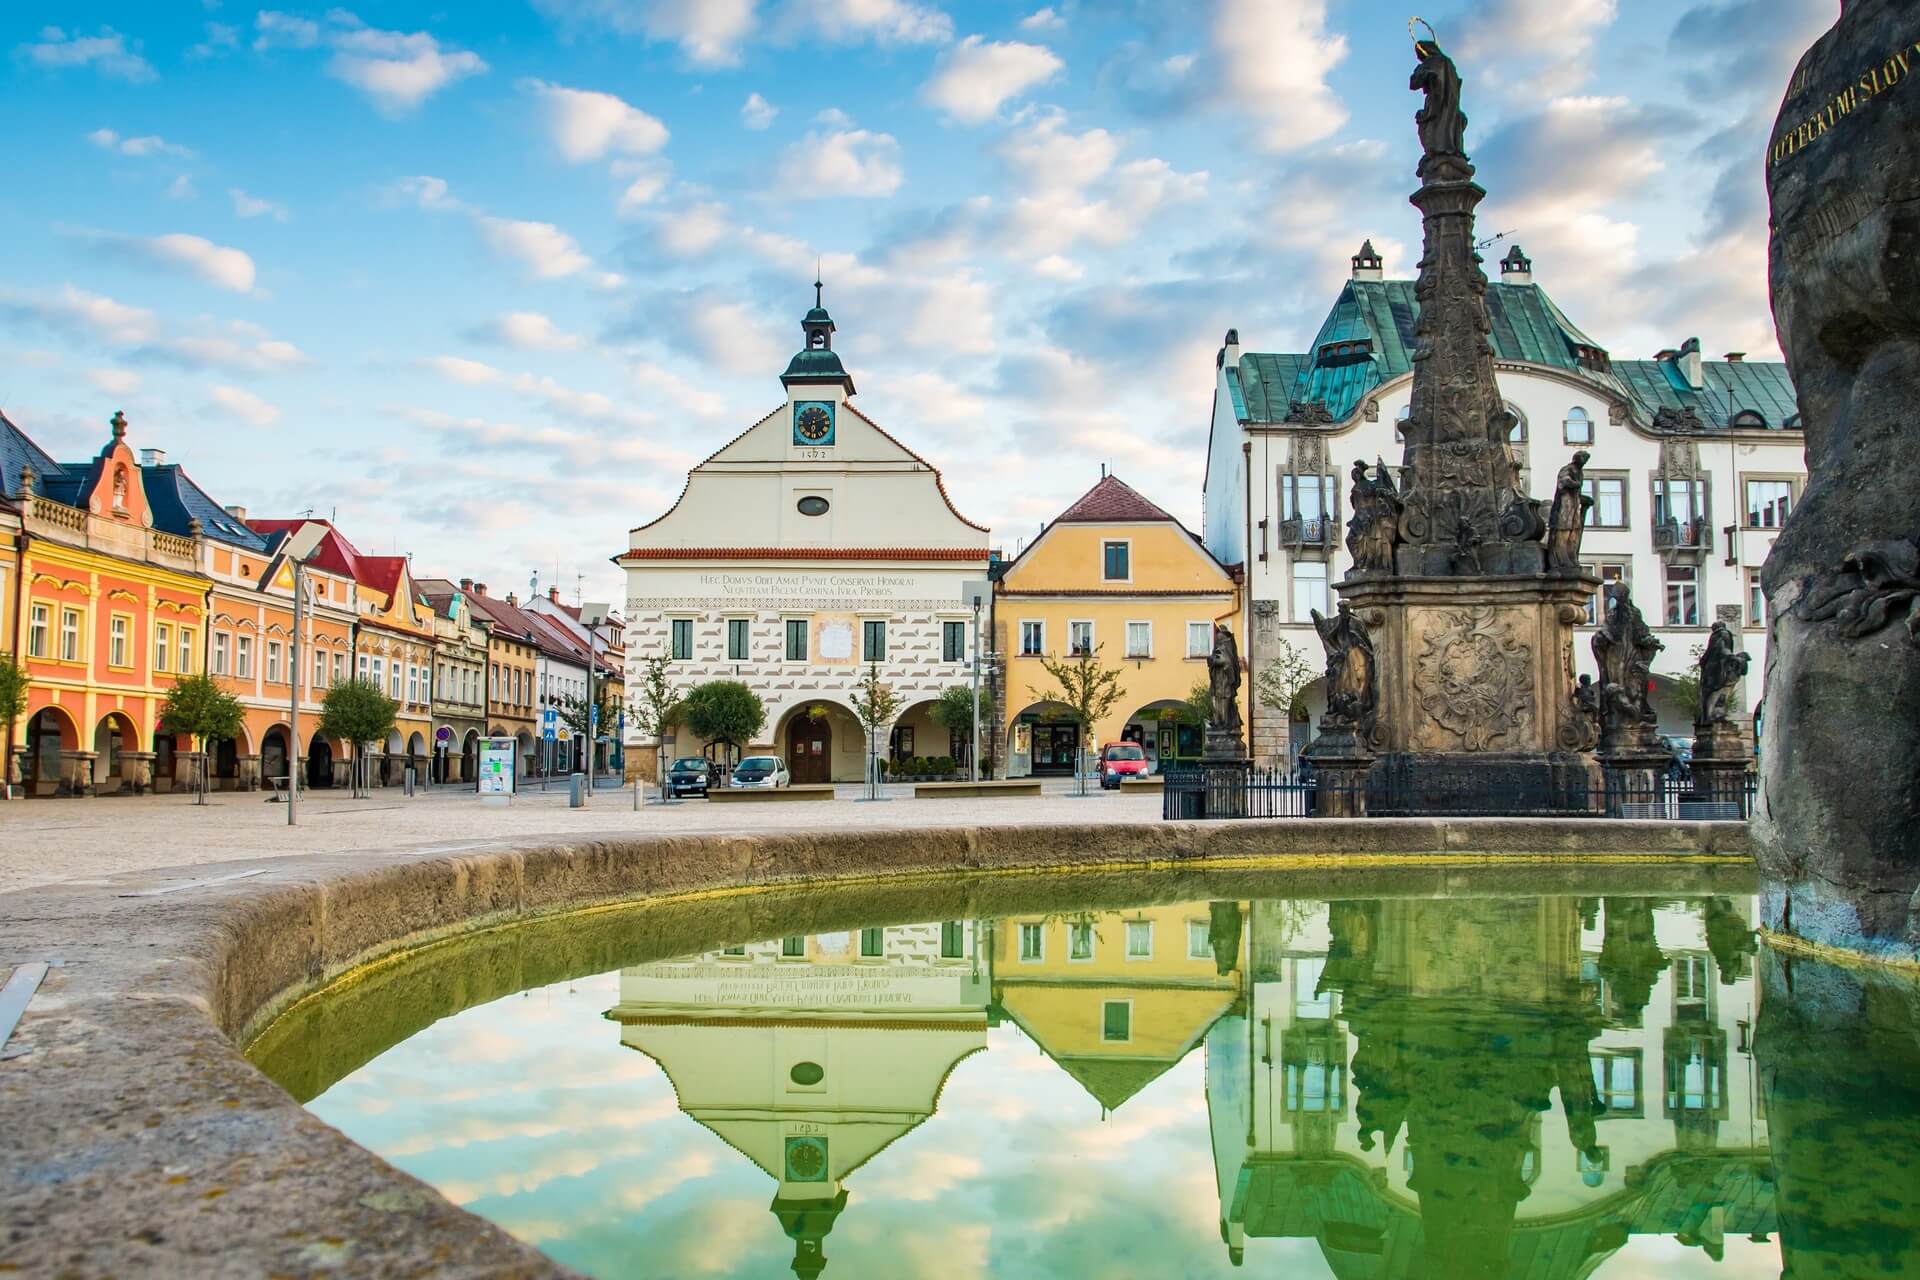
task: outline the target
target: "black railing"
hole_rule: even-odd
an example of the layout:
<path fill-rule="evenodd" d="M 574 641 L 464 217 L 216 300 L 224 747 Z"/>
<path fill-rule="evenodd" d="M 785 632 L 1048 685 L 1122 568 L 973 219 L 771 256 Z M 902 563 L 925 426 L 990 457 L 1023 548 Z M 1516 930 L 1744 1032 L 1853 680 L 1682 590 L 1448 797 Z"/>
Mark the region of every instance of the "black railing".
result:
<path fill-rule="evenodd" d="M 1704 551 L 1709 549 L 1711 537 L 1710 527 L 1704 519 L 1681 521 L 1673 519 L 1656 522 L 1652 527 L 1653 544 L 1656 551 L 1680 550 L 1693 550 Z"/>
<path fill-rule="evenodd" d="M 1283 519 L 1281 523 L 1281 538 L 1284 543 L 1299 546 L 1326 546 L 1333 540 L 1334 522 L 1330 517 L 1307 517 L 1295 516 Z"/>
<path fill-rule="evenodd" d="M 1380 769 L 1355 782 L 1340 783 L 1303 771 L 1282 769 L 1241 771 L 1204 768 L 1169 770 L 1164 773 L 1163 818 L 1171 821 L 1211 818 L 1294 818 L 1320 815 L 1603 818 L 1746 821 L 1752 814 L 1758 782 L 1752 773 L 1719 785 L 1681 773 L 1657 775 L 1650 783 L 1613 776 L 1597 787 L 1585 779 L 1517 778 L 1505 771 L 1437 776 Z"/>

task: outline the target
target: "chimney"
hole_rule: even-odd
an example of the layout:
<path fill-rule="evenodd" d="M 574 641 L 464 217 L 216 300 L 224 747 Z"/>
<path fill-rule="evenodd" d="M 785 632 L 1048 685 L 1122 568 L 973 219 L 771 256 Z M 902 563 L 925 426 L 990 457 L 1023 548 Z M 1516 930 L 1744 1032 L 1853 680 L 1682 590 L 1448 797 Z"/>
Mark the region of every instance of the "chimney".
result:
<path fill-rule="evenodd" d="M 463 593 L 470 594 L 473 592 L 474 586 L 473 580 L 469 577 L 464 577 L 459 580 L 460 589 Z"/>
<path fill-rule="evenodd" d="M 1703 368 L 1699 338 L 1691 337 L 1684 342 L 1678 352 L 1677 364 L 1687 383 L 1692 389 L 1699 390 L 1704 388 Z"/>
<path fill-rule="evenodd" d="M 1530 285 L 1533 281 L 1532 264 L 1519 245 L 1515 243 L 1501 261 L 1501 282 L 1505 284 L 1520 285 Z"/>
<path fill-rule="evenodd" d="M 517 595 L 513 592 L 509 592 L 506 601 L 510 607 L 517 607 Z"/>
<path fill-rule="evenodd" d="M 487 597 L 487 586 L 483 583 L 472 583 L 472 589 L 474 594 L 480 597 Z"/>
<path fill-rule="evenodd" d="M 1351 260 L 1353 279 L 1359 281 L 1381 281 L 1384 277 L 1382 260 L 1372 244 L 1370 238 L 1364 241 L 1360 249 Z"/>
<path fill-rule="evenodd" d="M 244 523 L 247 517 L 247 511 L 245 507 L 237 505 L 228 505 L 224 509 L 233 519 L 239 522 Z"/>
<path fill-rule="evenodd" d="M 1743 363 L 1746 353 L 1742 352 L 1727 352 L 1724 357 L 1725 362 L 1730 363 Z"/>
<path fill-rule="evenodd" d="M 1217 368 L 1222 368 L 1230 365 L 1237 366 L 1241 352 L 1240 336 L 1236 327 L 1226 331 L 1222 347 L 1217 357 Z"/>
<path fill-rule="evenodd" d="M 558 591 L 557 586 L 550 586 L 548 592 L 548 598 L 551 603 L 558 604 Z"/>
<path fill-rule="evenodd" d="M 167 456 L 164 450 L 157 448 L 145 448 L 140 451 L 139 457 L 141 466 L 146 467 L 161 467 L 167 465 Z"/>

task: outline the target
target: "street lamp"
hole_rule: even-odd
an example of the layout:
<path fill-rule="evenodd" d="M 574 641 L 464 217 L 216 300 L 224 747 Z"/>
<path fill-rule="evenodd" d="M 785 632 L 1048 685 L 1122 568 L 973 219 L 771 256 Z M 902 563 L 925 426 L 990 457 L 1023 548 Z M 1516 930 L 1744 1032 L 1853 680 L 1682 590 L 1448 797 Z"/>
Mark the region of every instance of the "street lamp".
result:
<path fill-rule="evenodd" d="M 594 676 L 597 659 L 595 647 L 595 627 L 604 624 L 612 611 L 609 604 L 588 602 L 580 606 L 580 620 L 588 635 L 588 656 L 586 682 L 585 736 L 586 740 L 586 785 L 582 803 L 590 799 L 594 786 L 595 752 L 597 744 L 597 705 L 594 692 Z"/>
<path fill-rule="evenodd" d="M 969 580 L 963 584 L 962 597 L 971 607 L 973 622 L 973 639 L 971 659 L 972 698 L 971 703 L 972 720 L 970 743 L 970 779 L 979 783 L 980 729 L 979 697 L 980 671 L 980 627 L 981 611 L 991 596 L 991 582 L 983 580 Z"/>
<path fill-rule="evenodd" d="M 325 533 L 325 526 L 310 522 L 302 525 L 287 541 L 283 549 L 292 569 L 293 620 L 289 659 L 290 715 L 288 762 L 287 818 L 289 827 L 296 825 L 299 787 L 300 733 L 299 702 L 302 673 L 301 640 L 305 591 L 304 567 L 306 559 L 312 555 Z"/>

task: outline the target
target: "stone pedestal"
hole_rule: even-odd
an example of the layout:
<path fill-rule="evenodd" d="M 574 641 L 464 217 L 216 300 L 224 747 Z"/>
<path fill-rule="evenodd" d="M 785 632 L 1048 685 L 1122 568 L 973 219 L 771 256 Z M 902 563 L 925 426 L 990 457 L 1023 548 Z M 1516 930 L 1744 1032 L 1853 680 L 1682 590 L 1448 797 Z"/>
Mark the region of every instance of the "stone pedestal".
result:
<path fill-rule="evenodd" d="M 98 753 L 90 751 L 72 751 L 62 750 L 61 755 L 61 775 L 56 794 L 63 796 L 91 796 L 95 794 L 94 771 Z"/>
<path fill-rule="evenodd" d="M 1617 814 L 1623 804 L 1653 804 L 1662 797 L 1661 779 L 1673 765 L 1673 755 L 1660 745 L 1652 725 L 1640 724 L 1611 735 L 1600 746 L 1596 758 L 1604 775 L 1609 814 Z"/>
<path fill-rule="evenodd" d="M 1245 758 L 1233 759 L 1202 758 L 1201 767 L 1205 796 L 1204 812 L 1200 816 L 1207 818 L 1243 818 L 1248 816 L 1248 794 L 1251 777 L 1251 761 Z"/>
<path fill-rule="evenodd" d="M 1583 810 L 1596 779 L 1586 747 L 1590 723 L 1573 701 L 1573 627 L 1584 620 L 1586 603 L 1599 584 L 1587 576 L 1534 575 L 1410 577 L 1357 573 L 1339 584 L 1340 595 L 1370 632 L 1377 671 L 1379 722 L 1364 747 L 1378 756 L 1372 770 L 1380 792 L 1402 811 L 1470 811 L 1493 799 L 1512 811 Z"/>
<path fill-rule="evenodd" d="M 333 786 L 337 789 L 349 788 L 352 783 L 352 762 L 350 756 L 336 756 L 332 763 Z"/>
<path fill-rule="evenodd" d="M 196 751 L 176 753 L 176 780 L 178 787 L 198 795 L 203 790 L 203 782 L 208 765 L 207 753 Z"/>
<path fill-rule="evenodd" d="M 1691 771 L 1696 798 L 1704 802 L 1740 804 L 1743 815 L 1747 812 L 1747 778 L 1754 762 L 1745 735 L 1737 725 L 1727 721 L 1717 721 L 1706 725 L 1697 725 Z"/>
<path fill-rule="evenodd" d="M 1304 750 L 1303 757 L 1311 763 L 1314 772 L 1316 817 L 1363 817 L 1368 813 L 1367 790 L 1370 771 L 1376 758 L 1349 726 L 1323 723 L 1321 734 Z"/>
<path fill-rule="evenodd" d="M 28 782 L 26 770 L 30 753 L 27 747 L 14 747 L 8 754 L 8 770 L 7 779 L 14 789 L 11 794 L 23 796 L 28 794 L 27 787 Z"/>
<path fill-rule="evenodd" d="M 122 776 L 126 789 L 136 795 L 146 795 L 154 786 L 153 769 L 156 753 L 148 751 L 122 751 L 120 755 Z"/>
<path fill-rule="evenodd" d="M 236 757 L 238 773 L 235 789 L 242 791 L 255 791 L 261 786 L 261 757 L 257 754 L 243 754 Z"/>

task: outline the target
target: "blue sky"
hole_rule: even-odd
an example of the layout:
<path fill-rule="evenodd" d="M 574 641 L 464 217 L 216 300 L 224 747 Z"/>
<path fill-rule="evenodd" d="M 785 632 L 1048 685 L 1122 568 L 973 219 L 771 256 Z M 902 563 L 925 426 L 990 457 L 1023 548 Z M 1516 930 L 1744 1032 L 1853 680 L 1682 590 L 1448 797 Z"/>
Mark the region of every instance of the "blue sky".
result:
<path fill-rule="evenodd" d="M 138 446 L 163 446 L 221 500 L 266 513 L 331 512 L 365 550 L 413 552 L 416 569 L 524 589 L 530 574 L 601 599 L 623 595 L 607 558 L 678 495 L 686 468 L 776 405 L 818 256 L 861 407 L 944 470 L 955 502 L 1009 550 L 1095 480 L 1102 461 L 1181 517 L 1196 522 L 1215 349 L 1230 324 L 1253 350 L 1299 350 L 1309 341 L 1365 235 L 1408 277 L 1418 255 L 1406 0 L 1059 0 L 1051 6 L 864 0 L 575 0 L 279 10 L 182 0 L 164 4 L 13 4 L 0 24 L 11 172 L 0 198 L 0 408 L 59 457 L 90 454 L 123 408 Z M 1643 356 L 1697 334 L 1708 351 L 1777 355 L 1766 303 L 1763 143 L 1793 61 L 1839 11 L 1835 0 L 1426 0 L 1428 17 L 1467 75 L 1468 140 L 1488 191 L 1480 232 L 1515 232 L 1556 301 L 1618 356 Z"/>

